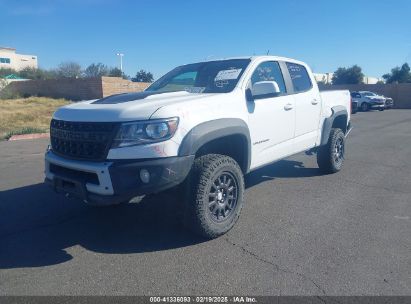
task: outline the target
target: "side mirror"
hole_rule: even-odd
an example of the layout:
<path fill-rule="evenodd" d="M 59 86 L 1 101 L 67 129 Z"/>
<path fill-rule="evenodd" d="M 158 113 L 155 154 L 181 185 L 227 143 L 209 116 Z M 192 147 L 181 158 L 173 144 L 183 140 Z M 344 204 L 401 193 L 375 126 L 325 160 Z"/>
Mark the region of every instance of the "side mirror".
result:
<path fill-rule="evenodd" d="M 280 94 L 280 90 L 278 85 L 277 82 L 273 81 L 259 81 L 261 82 L 257 82 L 252 86 L 252 90 L 251 88 L 253 98 L 257 99 L 260 98 L 265 98 L 278 96 Z"/>

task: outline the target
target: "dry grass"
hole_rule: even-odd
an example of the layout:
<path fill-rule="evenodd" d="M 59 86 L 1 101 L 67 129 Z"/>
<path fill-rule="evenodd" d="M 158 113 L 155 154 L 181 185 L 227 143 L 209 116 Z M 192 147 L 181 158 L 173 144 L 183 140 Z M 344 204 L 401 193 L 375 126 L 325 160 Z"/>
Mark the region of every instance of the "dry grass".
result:
<path fill-rule="evenodd" d="M 0 100 L 0 139 L 8 138 L 12 134 L 19 134 L 43 132 L 48 132 L 50 120 L 53 113 L 58 107 L 68 104 L 69 101 L 62 99 L 56 99 L 41 97 L 29 97 L 31 98 L 19 99 L 12 99 Z"/>

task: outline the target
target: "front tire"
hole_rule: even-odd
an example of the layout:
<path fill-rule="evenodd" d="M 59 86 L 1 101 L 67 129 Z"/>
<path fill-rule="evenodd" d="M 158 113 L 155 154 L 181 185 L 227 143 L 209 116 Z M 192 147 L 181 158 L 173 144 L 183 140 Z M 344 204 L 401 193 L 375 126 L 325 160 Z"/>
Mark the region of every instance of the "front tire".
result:
<path fill-rule="evenodd" d="M 345 134 L 341 129 L 337 128 L 331 129 L 331 130 L 327 144 L 319 148 L 317 155 L 317 162 L 319 167 L 322 172 L 327 173 L 335 173 L 341 170 L 343 165 L 345 154 Z"/>
<path fill-rule="evenodd" d="M 228 232 L 238 220 L 243 205 L 244 195 L 244 179 L 242 171 L 236 161 L 230 157 L 224 155 L 214 154 L 208 154 L 195 159 L 190 178 L 191 195 L 186 202 L 185 221 L 185 225 L 195 233 L 207 238 L 215 238 Z"/>

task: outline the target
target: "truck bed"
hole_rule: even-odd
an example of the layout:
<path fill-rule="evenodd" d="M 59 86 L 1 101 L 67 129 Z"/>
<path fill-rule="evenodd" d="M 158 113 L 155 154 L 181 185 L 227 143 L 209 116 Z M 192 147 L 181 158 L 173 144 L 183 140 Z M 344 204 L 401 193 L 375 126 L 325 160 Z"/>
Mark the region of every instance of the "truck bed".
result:
<path fill-rule="evenodd" d="M 345 107 L 348 111 L 348 120 L 346 121 L 350 121 L 351 109 L 351 99 L 350 92 L 347 90 L 335 90 L 331 91 L 324 91 L 320 92 L 320 95 L 323 102 L 324 108 L 330 108 L 341 105 L 341 106 Z"/>

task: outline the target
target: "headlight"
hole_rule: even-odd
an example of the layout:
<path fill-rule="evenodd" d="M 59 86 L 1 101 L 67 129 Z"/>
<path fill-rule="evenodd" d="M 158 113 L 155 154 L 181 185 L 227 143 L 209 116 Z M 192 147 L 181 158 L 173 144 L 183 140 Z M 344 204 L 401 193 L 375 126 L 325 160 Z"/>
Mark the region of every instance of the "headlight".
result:
<path fill-rule="evenodd" d="M 157 120 L 153 120 L 123 123 L 117 133 L 113 141 L 112 148 L 123 147 L 141 144 L 146 144 L 153 143 L 166 140 L 172 137 L 177 129 L 178 123 L 178 118 L 169 118 L 171 119 Z"/>
<path fill-rule="evenodd" d="M 169 127 L 167 123 L 166 122 L 162 122 L 160 123 L 150 124 L 146 126 L 145 130 L 148 137 L 154 139 L 158 139 L 166 137 L 169 132 Z"/>

